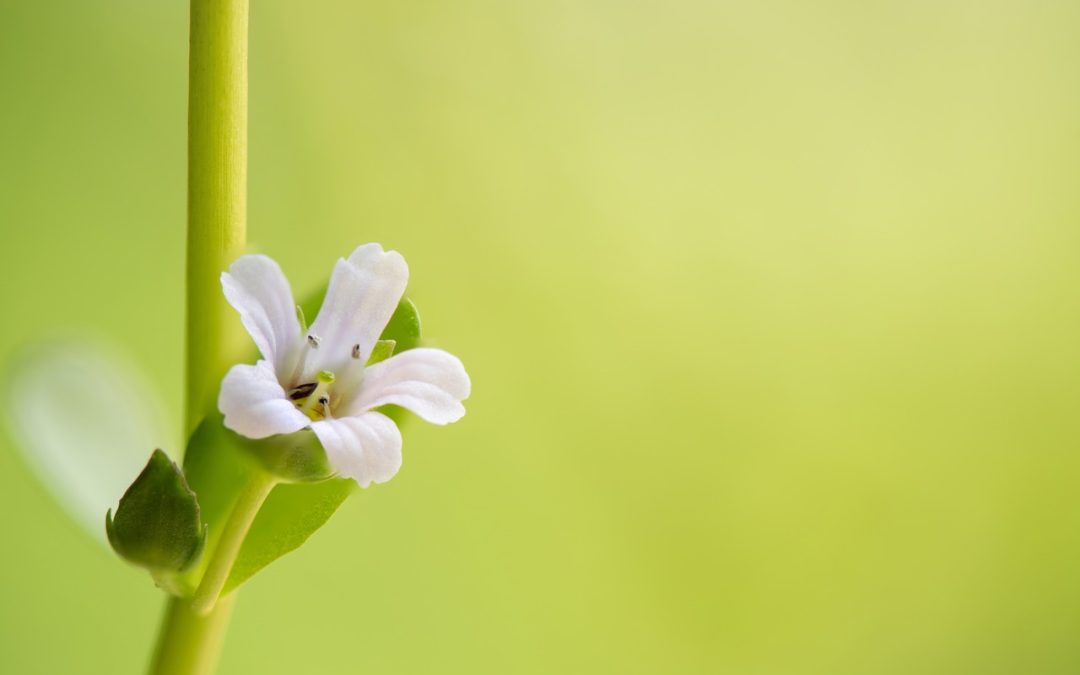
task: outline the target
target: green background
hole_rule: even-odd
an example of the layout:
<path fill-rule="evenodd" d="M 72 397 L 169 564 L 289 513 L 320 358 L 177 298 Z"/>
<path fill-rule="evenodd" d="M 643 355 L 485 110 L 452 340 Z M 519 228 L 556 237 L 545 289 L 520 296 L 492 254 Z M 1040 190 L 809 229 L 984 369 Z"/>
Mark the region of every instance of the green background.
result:
<path fill-rule="evenodd" d="M 401 474 L 352 498 L 305 547 L 274 564 L 241 590 L 221 673 L 566 673 L 837 674 L 1074 673 L 1080 670 L 1080 312 L 1080 79 L 1080 4 L 1065 1 L 679 2 L 475 0 L 392 2 L 252 0 L 249 235 L 253 248 L 278 258 L 297 289 L 313 288 L 354 245 L 375 240 L 406 255 L 429 339 L 463 357 L 475 384 L 465 420 L 448 428 L 411 424 Z M 120 344 L 153 377 L 179 425 L 182 345 L 187 16 L 184 2 L 0 0 L 0 358 L 54 330 L 86 329 Z M 145 575 L 120 563 L 69 522 L 6 439 L 0 441 L 0 504 L 5 515 L 0 572 L 0 671 L 7 673 L 138 673 L 146 661 L 163 600 Z"/>

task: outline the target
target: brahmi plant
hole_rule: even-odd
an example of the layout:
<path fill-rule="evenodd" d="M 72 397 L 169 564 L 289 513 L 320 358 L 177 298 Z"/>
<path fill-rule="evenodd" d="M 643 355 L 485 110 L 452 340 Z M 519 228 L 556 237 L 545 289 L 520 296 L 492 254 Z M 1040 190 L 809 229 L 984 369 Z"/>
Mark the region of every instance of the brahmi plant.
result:
<path fill-rule="evenodd" d="M 409 270 L 401 254 L 364 243 L 334 265 L 325 288 L 298 302 L 280 266 L 266 255 L 246 255 L 247 66 L 248 0 L 192 0 L 190 42 L 185 435 L 188 439 L 181 464 L 171 459 L 152 399 L 139 378 L 126 372 L 120 360 L 85 345 L 39 349 L 15 367 L 9 416 L 14 435 L 37 470 L 78 520 L 104 532 L 113 550 L 128 563 L 143 568 L 170 598 L 149 672 L 157 674 L 206 674 L 214 670 L 237 587 L 270 562 L 303 544 L 356 488 L 390 480 L 402 465 L 400 422 L 408 411 L 431 423 L 446 424 L 462 418 L 471 383 L 460 360 L 443 350 L 420 347 L 420 322 L 415 305 L 405 296 Z M 123 455 L 130 447 L 150 458 L 135 477 Z M 234 351 L 242 325 L 256 348 Z"/>

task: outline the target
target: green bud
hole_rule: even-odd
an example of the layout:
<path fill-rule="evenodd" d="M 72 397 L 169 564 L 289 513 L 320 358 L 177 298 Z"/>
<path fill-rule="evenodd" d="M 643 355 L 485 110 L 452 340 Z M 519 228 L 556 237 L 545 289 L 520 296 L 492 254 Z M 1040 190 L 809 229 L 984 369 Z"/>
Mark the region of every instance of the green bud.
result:
<path fill-rule="evenodd" d="M 114 518 L 111 508 L 106 516 L 106 532 L 113 549 L 128 562 L 147 569 L 156 576 L 179 572 L 190 567 L 198 558 L 206 541 L 207 527 L 201 522 L 200 509 L 196 495 L 190 488 L 180 468 L 161 450 L 155 450 L 146 466 L 121 498 Z"/>

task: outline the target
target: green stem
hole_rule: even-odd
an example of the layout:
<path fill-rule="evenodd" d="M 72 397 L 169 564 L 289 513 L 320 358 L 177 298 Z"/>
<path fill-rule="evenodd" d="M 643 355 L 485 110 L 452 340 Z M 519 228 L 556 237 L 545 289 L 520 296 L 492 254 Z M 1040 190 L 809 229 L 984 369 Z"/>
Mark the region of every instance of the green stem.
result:
<path fill-rule="evenodd" d="M 214 672 L 230 616 L 235 596 L 230 595 L 220 601 L 214 611 L 206 616 L 195 613 L 186 599 L 172 597 L 167 605 L 163 619 L 161 635 L 150 670 L 153 675 L 209 675 Z"/>
<path fill-rule="evenodd" d="M 238 323 L 229 313 L 221 290 L 220 275 L 233 260 L 243 253 L 246 239 L 247 104 L 247 46 L 248 0 L 191 0 L 191 16 L 189 102 L 187 284 L 187 370 L 186 431 L 189 435 L 208 411 L 213 410 L 220 381 L 230 363 L 228 357 L 237 343 Z"/>
<path fill-rule="evenodd" d="M 228 366 L 236 321 L 229 321 L 219 282 L 220 274 L 232 260 L 243 253 L 246 237 L 248 0 L 191 0 L 190 23 L 188 139 L 188 205 L 185 436 L 190 435 L 208 411 L 212 411 L 216 390 Z M 169 602 L 150 673 L 154 675 L 208 675 L 214 671 L 227 628 L 233 597 L 218 603 L 211 613 L 198 615 L 187 600 L 174 598 Z"/>
<path fill-rule="evenodd" d="M 206 614 L 213 611 L 224 588 L 244 540 L 259 510 L 277 481 L 271 476 L 260 471 L 256 471 L 239 496 L 228 521 L 225 526 L 202 580 L 191 601 L 192 610 L 200 614 Z"/>

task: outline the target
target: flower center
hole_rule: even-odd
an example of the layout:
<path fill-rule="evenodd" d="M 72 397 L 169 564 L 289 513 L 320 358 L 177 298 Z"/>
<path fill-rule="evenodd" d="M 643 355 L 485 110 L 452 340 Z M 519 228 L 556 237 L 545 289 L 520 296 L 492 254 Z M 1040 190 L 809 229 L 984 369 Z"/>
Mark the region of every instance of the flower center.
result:
<path fill-rule="evenodd" d="M 327 371 L 321 371 L 314 382 L 300 384 L 290 390 L 287 395 L 297 408 L 307 416 L 314 421 L 332 417 L 331 410 L 331 398 L 330 387 L 336 379 L 334 373 Z"/>

